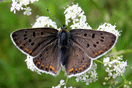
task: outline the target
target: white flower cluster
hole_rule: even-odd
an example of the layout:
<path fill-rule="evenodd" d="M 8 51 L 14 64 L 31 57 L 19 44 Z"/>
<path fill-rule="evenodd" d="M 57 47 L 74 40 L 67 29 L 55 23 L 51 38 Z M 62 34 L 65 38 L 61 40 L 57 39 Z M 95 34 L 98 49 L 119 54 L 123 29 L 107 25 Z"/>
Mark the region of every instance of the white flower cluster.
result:
<path fill-rule="evenodd" d="M 63 85 L 65 85 L 64 80 L 60 80 L 60 85 L 59 83 L 56 87 L 52 86 L 52 88 L 62 88 L 62 86 L 64 86 L 64 87 L 65 88 L 76 88 L 71 86 L 70 87 L 66 87 L 66 86 Z"/>
<path fill-rule="evenodd" d="M 12 12 L 13 11 L 15 15 L 17 9 L 17 11 L 24 10 L 25 10 L 23 14 L 25 15 L 29 15 L 27 16 L 31 15 L 31 8 L 26 6 L 30 3 L 32 3 L 39 0 L 12 0 L 12 2 L 10 10 Z"/>
<path fill-rule="evenodd" d="M 48 27 L 51 27 L 57 29 L 57 26 L 55 22 L 50 19 L 48 19 L 50 18 L 45 16 L 41 16 L 37 18 L 36 21 L 32 27 L 34 28 L 41 27 L 46 27 L 44 26 Z"/>
<path fill-rule="evenodd" d="M 91 29 L 90 24 L 89 26 L 87 22 L 86 24 L 86 15 L 85 17 L 84 12 L 81 8 L 81 7 L 78 6 L 78 4 L 70 6 L 64 11 L 65 17 L 65 24 L 68 25 L 68 23 L 72 22 L 73 20 L 73 23 L 70 27 L 73 29 L 79 28 L 84 29 Z"/>
<path fill-rule="evenodd" d="M 107 67 L 105 71 L 109 73 L 108 74 L 109 77 L 106 77 L 107 80 L 111 78 L 112 77 L 114 79 L 118 77 L 118 76 L 122 76 L 124 73 L 126 69 L 127 63 L 127 61 L 123 61 L 122 58 L 124 56 L 119 56 L 117 57 L 112 58 L 114 59 L 110 59 L 110 57 L 108 57 L 104 58 L 103 63 L 104 61 L 104 66 L 106 66 Z"/>
<path fill-rule="evenodd" d="M 99 26 L 97 30 L 110 32 L 111 33 L 115 34 L 117 37 L 121 35 L 120 32 L 122 32 L 115 29 L 116 26 L 114 24 L 114 26 L 109 23 L 106 23 L 105 21 L 105 23 Z"/>
<path fill-rule="evenodd" d="M 88 84 L 94 82 L 98 80 L 97 78 L 98 78 L 96 71 L 97 67 L 97 65 L 98 64 L 94 63 L 89 71 L 88 71 L 82 75 L 78 76 L 77 76 L 76 80 L 77 82 L 81 81 L 82 82 L 86 82 L 86 85 L 90 85 Z"/>

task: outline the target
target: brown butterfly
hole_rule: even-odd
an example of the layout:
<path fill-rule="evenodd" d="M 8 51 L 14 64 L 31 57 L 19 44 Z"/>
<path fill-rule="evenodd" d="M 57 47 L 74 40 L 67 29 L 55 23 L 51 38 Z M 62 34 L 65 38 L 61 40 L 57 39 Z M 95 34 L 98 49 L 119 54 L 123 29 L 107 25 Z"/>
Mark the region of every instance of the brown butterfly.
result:
<path fill-rule="evenodd" d="M 103 31 L 99 31 L 87 29 L 73 29 L 69 31 L 67 31 L 67 29 L 64 24 L 61 30 L 61 31 L 51 28 L 39 28 L 21 29 L 16 31 L 12 33 L 11 34 L 11 38 L 15 46 L 21 51 L 25 54 L 33 57 L 33 62 L 38 69 L 50 74 L 55 75 L 57 75 L 60 69 L 61 69 L 61 65 L 63 65 L 65 69 L 66 73 L 68 77 L 77 76 L 82 74 L 89 70 L 91 67 L 94 59 L 96 59 L 100 57 L 112 49 L 112 48 L 115 44 L 117 40 L 117 38 L 114 34 L 107 32 Z"/>

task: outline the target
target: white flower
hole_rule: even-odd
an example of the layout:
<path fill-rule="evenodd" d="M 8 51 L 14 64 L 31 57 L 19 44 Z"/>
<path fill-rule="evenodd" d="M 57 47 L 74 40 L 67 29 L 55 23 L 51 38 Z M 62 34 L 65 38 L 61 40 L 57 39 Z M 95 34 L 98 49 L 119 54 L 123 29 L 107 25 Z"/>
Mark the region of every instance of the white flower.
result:
<path fill-rule="evenodd" d="M 109 57 L 105 57 L 107 58 L 104 58 L 103 63 L 104 61 L 104 66 L 106 66 L 109 62 L 110 58 Z"/>
<path fill-rule="evenodd" d="M 60 85 L 64 85 L 64 83 L 65 85 L 64 80 L 60 80 Z"/>
<path fill-rule="evenodd" d="M 63 85 L 66 85 L 65 84 L 63 79 L 61 80 L 60 81 L 60 85 L 59 83 L 56 87 L 52 86 L 52 88 L 62 88 L 62 86 L 63 86 L 65 87 L 64 88 L 66 88 L 66 86 Z M 74 88 L 71 86 L 69 87 L 68 88 Z"/>
<path fill-rule="evenodd" d="M 94 63 L 90 70 L 82 75 L 78 76 L 77 76 L 76 80 L 77 82 L 81 81 L 82 82 L 86 82 L 86 85 L 90 85 L 88 84 L 94 82 L 98 80 L 97 78 L 98 78 L 96 71 L 97 67 L 97 65 L 98 64 Z"/>
<path fill-rule="evenodd" d="M 103 59 L 105 60 L 103 62 L 108 64 L 104 64 L 104 66 L 107 66 L 106 70 L 104 71 L 108 72 L 108 76 L 111 77 L 113 77 L 113 79 L 117 78 L 118 76 L 122 76 L 124 73 L 126 69 L 127 63 L 127 61 L 121 61 L 123 60 L 122 57 L 123 56 L 118 56 L 113 59 L 111 61 L 109 57 Z M 106 61 L 106 59 L 107 59 L 107 60 Z"/>
<path fill-rule="evenodd" d="M 68 25 L 68 23 L 72 22 L 73 20 L 73 23 L 70 27 L 73 29 L 77 28 L 86 29 L 91 29 L 90 24 L 89 26 L 87 22 L 86 24 L 86 16 L 84 15 L 84 11 L 82 11 L 81 7 L 77 6 L 79 5 L 78 4 L 71 6 L 70 6 L 66 9 L 64 13 L 65 15 L 65 21 L 66 19 L 65 24 Z M 80 19 L 79 20 L 79 18 L 80 18 Z"/>
<path fill-rule="evenodd" d="M 31 11 L 30 13 L 31 9 L 32 8 L 28 7 L 23 9 L 25 10 L 23 14 L 25 15 L 29 15 L 27 16 L 31 15 Z"/>
<path fill-rule="evenodd" d="M 105 23 L 99 26 L 97 30 L 110 32 L 111 33 L 115 34 L 117 37 L 121 35 L 120 33 L 121 31 L 116 30 L 115 27 L 117 26 L 114 25 L 113 27 L 110 23 L 106 23 L 105 21 Z"/>
<path fill-rule="evenodd" d="M 13 10 L 15 15 L 17 9 L 17 11 L 24 10 L 25 10 L 23 14 L 26 15 L 31 15 L 31 11 L 30 13 L 31 9 L 31 8 L 26 6 L 29 4 L 30 4 L 30 1 L 32 3 L 36 1 L 39 1 L 37 0 L 12 0 L 12 2 L 10 10 L 12 12 Z"/>
<path fill-rule="evenodd" d="M 44 26 L 51 27 L 57 29 L 57 26 L 55 22 L 54 22 L 50 19 L 48 19 L 50 18 L 45 16 L 41 16 L 37 18 L 36 21 L 32 27 L 34 28 L 39 27 L 46 27 Z M 59 29 L 58 28 L 58 30 L 59 30 Z"/>

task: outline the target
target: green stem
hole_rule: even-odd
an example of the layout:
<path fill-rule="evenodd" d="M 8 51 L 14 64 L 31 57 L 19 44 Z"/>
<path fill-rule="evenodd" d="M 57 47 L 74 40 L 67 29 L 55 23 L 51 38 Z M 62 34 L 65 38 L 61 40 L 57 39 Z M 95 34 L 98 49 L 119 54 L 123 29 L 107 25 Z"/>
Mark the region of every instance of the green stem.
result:
<path fill-rule="evenodd" d="M 126 85 L 126 80 L 123 74 L 122 78 L 124 81 L 122 84 L 117 87 L 117 88 L 121 88 L 125 83 Z"/>
<path fill-rule="evenodd" d="M 93 60 L 102 64 L 104 64 L 104 63 L 98 60 Z"/>
<path fill-rule="evenodd" d="M 65 87 L 68 81 L 68 77 L 67 77 L 65 85 Z"/>
<path fill-rule="evenodd" d="M 127 49 L 129 50 L 122 50 L 117 52 L 113 52 L 109 55 L 119 56 L 118 55 L 129 53 L 132 53 L 132 49 Z"/>

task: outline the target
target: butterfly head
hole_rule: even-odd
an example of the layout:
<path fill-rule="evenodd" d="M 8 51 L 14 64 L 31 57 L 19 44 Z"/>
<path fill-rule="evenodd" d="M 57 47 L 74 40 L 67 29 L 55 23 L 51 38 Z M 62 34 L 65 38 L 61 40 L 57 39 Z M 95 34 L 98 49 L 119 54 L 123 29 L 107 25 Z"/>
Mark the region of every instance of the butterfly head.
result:
<path fill-rule="evenodd" d="M 62 31 L 66 31 L 67 29 L 63 23 L 63 27 L 61 27 Z"/>

